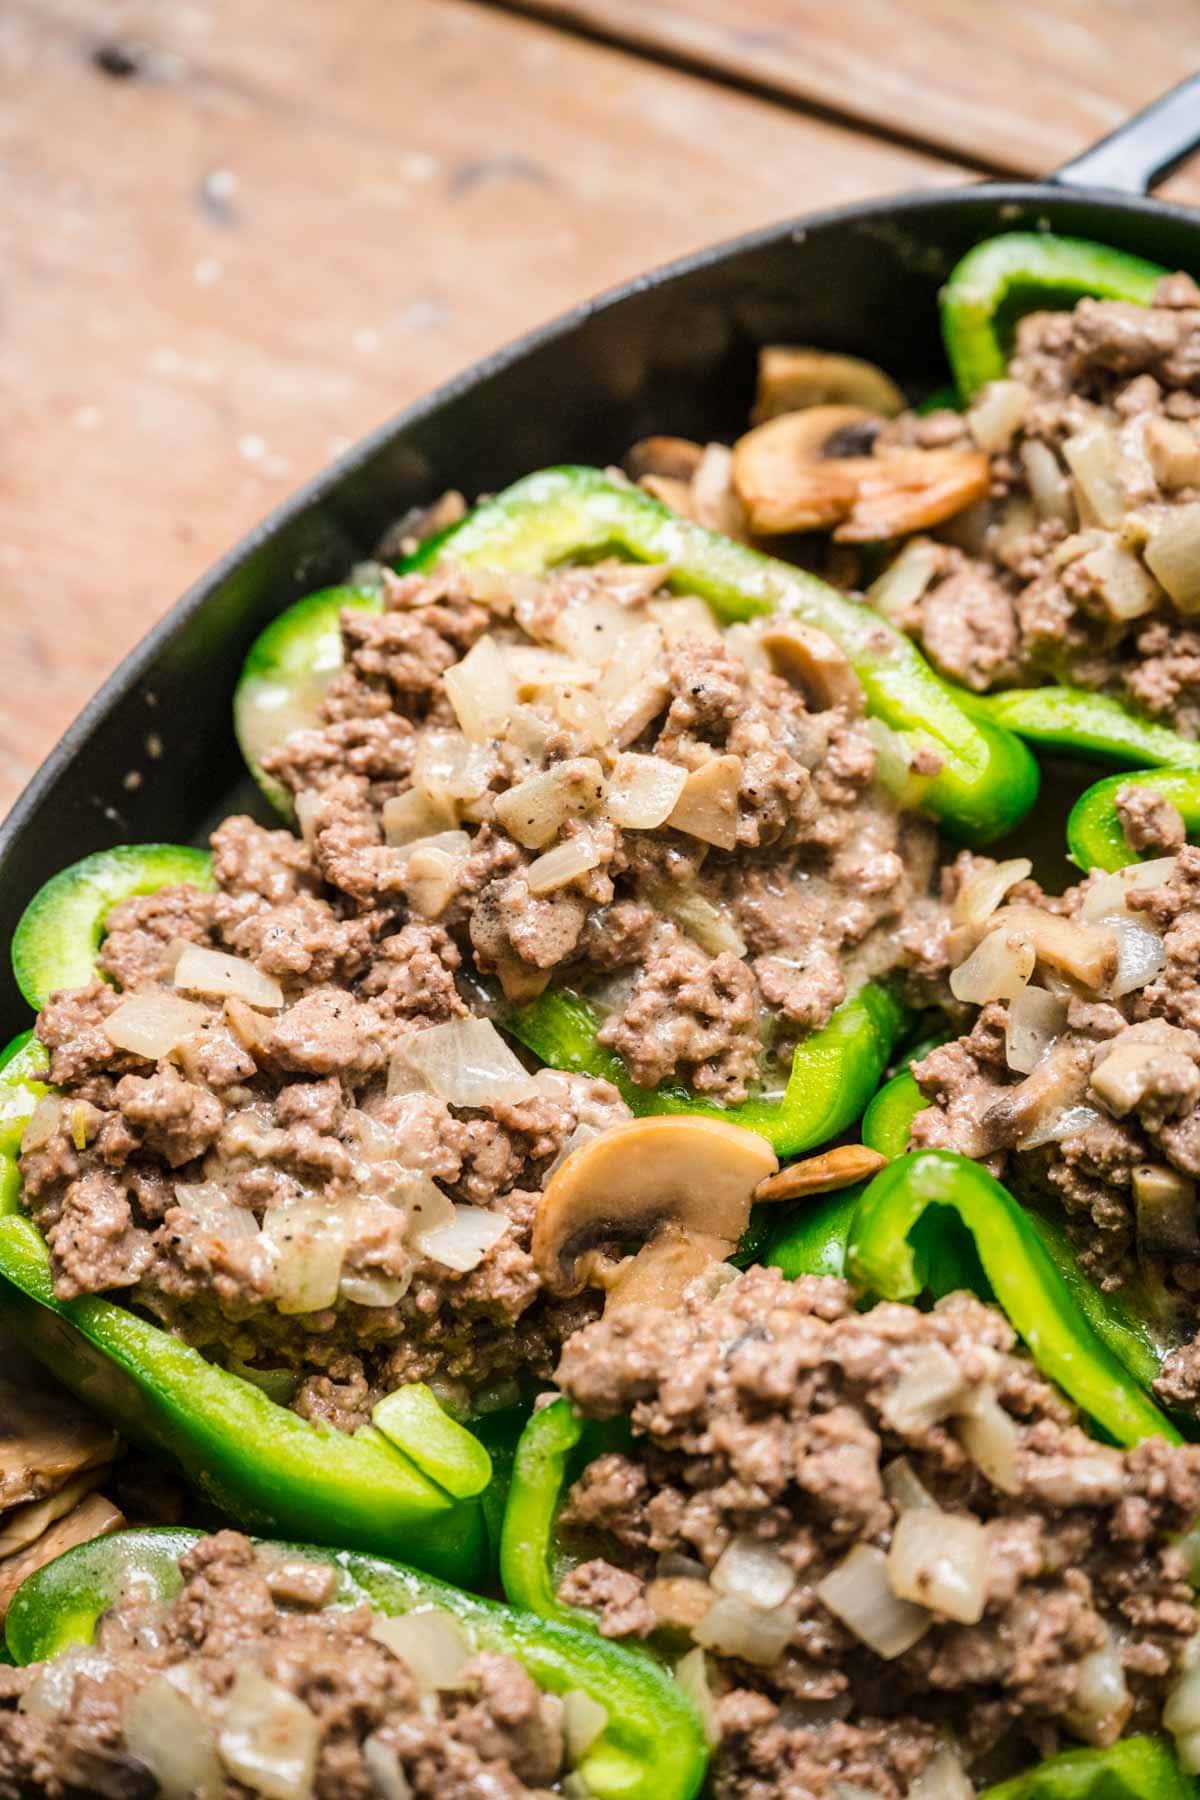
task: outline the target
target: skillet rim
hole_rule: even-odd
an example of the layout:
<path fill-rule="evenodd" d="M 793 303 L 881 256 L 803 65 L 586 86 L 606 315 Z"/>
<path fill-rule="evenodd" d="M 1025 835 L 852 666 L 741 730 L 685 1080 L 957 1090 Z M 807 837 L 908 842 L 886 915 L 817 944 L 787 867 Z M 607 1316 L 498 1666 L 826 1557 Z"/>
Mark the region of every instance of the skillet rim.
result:
<path fill-rule="evenodd" d="M 9 854 L 95 728 L 131 692 L 174 637 L 247 562 L 337 491 L 343 482 L 418 425 L 464 393 L 605 312 L 650 289 L 661 288 L 717 264 L 811 232 L 972 203 L 985 206 L 1102 208 L 1135 217 L 1162 219 L 1200 234 L 1200 212 L 1184 205 L 1118 189 L 1078 187 L 1049 178 L 1041 181 L 967 182 L 960 186 L 914 189 L 801 214 L 701 247 L 606 289 L 539 324 L 477 360 L 368 432 L 271 510 L 191 584 L 117 664 L 77 714 L 26 783 L 0 823 L 0 878 Z"/>

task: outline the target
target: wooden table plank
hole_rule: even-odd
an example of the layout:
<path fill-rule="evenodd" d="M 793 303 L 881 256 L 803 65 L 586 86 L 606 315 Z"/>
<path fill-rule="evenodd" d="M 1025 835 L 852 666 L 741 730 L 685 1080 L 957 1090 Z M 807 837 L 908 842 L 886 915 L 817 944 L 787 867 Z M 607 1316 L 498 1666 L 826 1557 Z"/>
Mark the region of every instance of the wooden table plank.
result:
<path fill-rule="evenodd" d="M 832 8 L 822 0 L 532 0 L 530 10 L 545 18 L 577 23 L 633 46 L 650 48 L 925 144 L 990 171 L 1042 175 L 1104 135 L 1200 64 L 1200 10 L 1189 0 L 941 0 L 851 0 Z M 1200 175 L 1176 178 L 1171 190 L 1178 198 L 1200 199 Z"/>

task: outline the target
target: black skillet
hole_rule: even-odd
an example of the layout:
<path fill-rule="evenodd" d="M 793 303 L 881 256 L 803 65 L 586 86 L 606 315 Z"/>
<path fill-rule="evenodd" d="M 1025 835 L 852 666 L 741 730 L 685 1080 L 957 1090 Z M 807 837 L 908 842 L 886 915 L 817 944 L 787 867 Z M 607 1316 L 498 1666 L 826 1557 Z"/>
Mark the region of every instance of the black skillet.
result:
<path fill-rule="evenodd" d="M 0 945 L 7 945 L 26 900 L 47 877 L 85 853 L 120 842 L 192 840 L 233 806 L 251 805 L 231 727 L 230 698 L 245 651 L 267 620 L 298 596 L 341 577 L 406 509 L 454 485 L 470 495 L 500 487 L 533 468 L 565 460 L 606 464 L 650 431 L 727 440 L 745 426 L 758 345 L 789 340 L 857 352 L 880 362 L 916 396 L 945 381 L 935 307 L 938 288 L 954 262 L 976 241 L 1002 230 L 1044 228 L 1093 238 L 1200 274 L 1200 214 L 1144 197 L 1200 140 L 1200 76 L 1190 79 L 1044 183 L 1008 183 L 903 195 L 801 217 L 687 257 L 575 310 L 473 368 L 377 431 L 270 516 L 177 603 L 103 686 L 32 779 L 0 830 Z M 3 956 L 0 960 L 0 1043 L 30 1022 Z"/>

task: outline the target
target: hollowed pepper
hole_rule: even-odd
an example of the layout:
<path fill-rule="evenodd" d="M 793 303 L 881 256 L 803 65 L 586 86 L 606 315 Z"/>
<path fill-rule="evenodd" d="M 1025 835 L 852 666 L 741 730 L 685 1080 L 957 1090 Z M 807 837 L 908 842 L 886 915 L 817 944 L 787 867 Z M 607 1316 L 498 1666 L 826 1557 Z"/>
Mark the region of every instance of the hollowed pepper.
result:
<path fill-rule="evenodd" d="M 331 1607 L 366 1605 L 388 1617 L 433 1607 L 453 1616 L 474 1650 L 504 1653 L 519 1661 L 542 1690 L 555 1694 L 582 1691 L 603 1708 L 607 1723 L 575 1768 L 588 1793 L 600 1800 L 692 1800 L 702 1783 L 707 1757 L 700 1719 L 681 1689 L 650 1656 L 465 1593 L 396 1562 L 354 1551 L 300 1547 L 305 1559 L 329 1562 L 339 1576 Z M 178 1560 L 198 1542 L 198 1534 L 184 1530 L 148 1530 L 123 1533 L 77 1547 L 34 1574 L 19 1588 L 8 1613 L 6 1631 L 9 1654 L 20 1667 L 48 1659 L 75 1645 L 91 1643 L 100 1616 L 135 1584 L 152 1599 L 168 1604 L 182 1586 Z"/>
<path fill-rule="evenodd" d="M 1129 847 L 1117 810 L 1117 795 L 1128 786 L 1148 789 L 1170 803 L 1180 812 L 1189 834 L 1200 833 L 1200 766 L 1187 769 L 1147 769 L 1107 777 L 1092 785 L 1078 798 L 1068 819 L 1067 836 L 1072 860 L 1085 872 L 1098 868 L 1110 873 L 1143 860 Z M 1200 746 L 1192 745 L 1193 759 L 1200 759 Z"/>

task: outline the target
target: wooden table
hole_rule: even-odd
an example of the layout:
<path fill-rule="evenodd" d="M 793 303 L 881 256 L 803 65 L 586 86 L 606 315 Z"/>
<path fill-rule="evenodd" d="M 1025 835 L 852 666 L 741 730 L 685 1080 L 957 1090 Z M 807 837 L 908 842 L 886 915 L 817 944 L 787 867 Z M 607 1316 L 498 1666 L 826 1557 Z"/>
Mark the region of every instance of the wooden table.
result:
<path fill-rule="evenodd" d="M 816 205 L 991 172 L 1039 173 L 1079 149 L 1200 62 L 1200 12 L 1187 0 L 806 0 L 549 0 L 522 6 L 439 0 L 7 0 L 0 14 L 0 720 L 0 811 L 112 664 L 213 557 L 343 445 L 488 349 L 594 291 L 701 243 Z M 1200 184 L 1182 176 L 1174 190 L 1200 196 Z"/>

